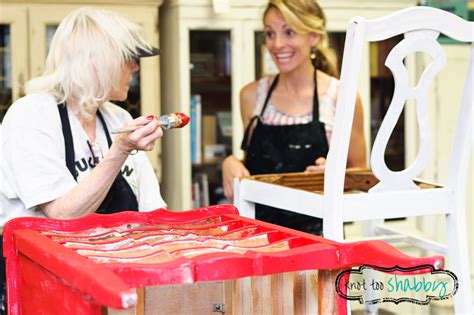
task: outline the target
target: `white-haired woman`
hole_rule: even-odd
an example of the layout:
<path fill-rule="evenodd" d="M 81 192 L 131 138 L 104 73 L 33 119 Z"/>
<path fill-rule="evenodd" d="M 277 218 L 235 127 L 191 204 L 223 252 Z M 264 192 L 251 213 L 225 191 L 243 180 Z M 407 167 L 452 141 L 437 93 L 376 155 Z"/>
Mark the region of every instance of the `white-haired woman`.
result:
<path fill-rule="evenodd" d="M 138 71 L 138 57 L 157 55 L 158 50 L 147 43 L 139 26 L 112 12 L 87 8 L 83 8 L 72 12 L 61 22 L 52 40 L 43 75 L 28 82 L 25 87 L 27 95 L 14 103 L 6 113 L 3 123 L 3 181 L 2 194 L 8 199 L 3 210 L 8 217 L 41 213 L 49 217 L 65 219 L 80 217 L 96 211 L 108 213 L 124 210 L 151 210 L 165 206 L 159 192 L 159 187 L 152 168 L 143 151 L 152 150 L 156 140 L 163 135 L 154 116 L 142 117 L 133 120 L 128 112 L 109 102 L 126 100 L 133 72 Z M 123 126 L 144 126 L 133 132 L 120 134 L 114 138 L 110 131 Z M 135 150 L 139 150 L 138 154 L 130 155 Z"/>
<path fill-rule="evenodd" d="M 9 219 L 21 216 L 43 216 L 60 219 L 77 218 L 94 212 L 111 213 L 127 210 L 148 211 L 167 206 L 160 195 L 159 185 L 153 169 L 144 152 L 153 149 L 155 143 L 163 134 L 155 116 L 132 118 L 129 113 L 108 101 L 122 101 L 126 99 L 133 72 L 138 71 L 138 58 L 156 55 L 160 52 L 145 41 L 141 27 L 115 13 L 91 8 L 82 8 L 72 12 L 61 22 L 52 40 L 43 75 L 28 82 L 25 87 L 26 96 L 18 100 L 9 108 L 2 123 L 3 143 L 1 190 L 1 227 Z M 129 127 L 142 126 L 133 132 L 120 134 L 114 137 L 109 131 L 124 126 Z"/>
<path fill-rule="evenodd" d="M 158 55 L 159 50 L 151 46 L 144 38 L 142 28 L 115 13 L 91 8 L 83 8 L 71 12 L 60 24 L 52 40 L 43 75 L 28 82 L 25 87 L 26 96 L 16 101 L 9 109 L 4 118 L 2 126 L 2 137 L 3 147 L 0 198 L 2 202 L 0 212 L 0 227 L 9 219 L 21 216 L 43 216 L 60 219 L 77 218 L 94 212 L 111 213 L 127 210 L 148 211 L 167 206 L 160 195 L 159 185 L 152 167 L 144 152 L 153 149 L 155 143 L 163 134 L 154 115 L 132 119 L 129 113 L 108 101 L 121 101 L 126 100 L 133 72 L 138 71 L 138 58 Z M 131 133 L 122 133 L 114 137 L 110 132 L 123 126 L 130 127 L 141 126 Z"/>

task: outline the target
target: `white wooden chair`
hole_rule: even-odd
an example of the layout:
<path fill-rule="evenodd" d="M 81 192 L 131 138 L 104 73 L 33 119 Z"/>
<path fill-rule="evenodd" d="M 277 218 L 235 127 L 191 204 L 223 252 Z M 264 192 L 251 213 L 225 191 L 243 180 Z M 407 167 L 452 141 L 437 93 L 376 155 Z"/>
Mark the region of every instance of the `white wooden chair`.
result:
<path fill-rule="evenodd" d="M 235 204 L 239 209 L 242 216 L 255 217 L 254 203 L 259 203 L 322 218 L 324 237 L 338 241 L 343 241 L 343 222 L 367 220 L 383 224 L 383 219 L 440 214 L 446 215 L 448 246 L 425 240 L 408 239 L 424 248 L 444 253 L 448 258 L 448 269 L 454 272 L 459 280 L 459 290 L 454 298 L 456 314 L 473 314 L 465 214 L 466 190 L 473 135 L 474 53 L 474 22 L 468 22 L 448 12 L 428 7 L 412 7 L 371 21 L 360 17 L 353 18 L 348 25 L 334 129 L 324 177 L 324 192 L 316 193 L 278 185 L 250 178 L 235 181 Z M 392 101 L 375 140 L 370 159 L 372 172 L 380 181 L 366 193 L 344 194 L 345 169 L 361 63 L 361 51 L 366 42 L 381 41 L 404 33 L 404 39 L 392 49 L 385 63 L 391 70 L 395 79 L 395 91 Z M 431 142 L 431 132 L 428 120 L 427 90 L 431 81 L 447 62 L 442 46 L 436 41 L 440 34 L 464 42 L 471 42 L 470 60 L 448 168 L 448 182 L 446 186 L 421 189 L 413 182 L 427 166 Z M 389 169 L 383 159 L 387 143 L 407 99 L 415 99 L 419 134 L 419 152 L 414 162 L 402 171 L 394 172 Z M 415 87 L 410 86 L 407 71 L 403 63 L 404 57 L 415 52 L 423 52 L 431 56 L 432 62 L 425 70 Z M 393 235 L 391 230 L 373 226 L 371 230 L 375 235 L 385 231 Z"/>

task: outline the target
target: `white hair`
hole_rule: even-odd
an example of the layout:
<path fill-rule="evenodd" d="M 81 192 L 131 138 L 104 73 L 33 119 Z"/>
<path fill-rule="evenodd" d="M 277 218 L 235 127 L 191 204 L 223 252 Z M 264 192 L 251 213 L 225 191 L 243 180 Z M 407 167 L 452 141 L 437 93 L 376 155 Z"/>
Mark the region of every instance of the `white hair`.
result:
<path fill-rule="evenodd" d="M 153 48 L 144 39 L 143 30 L 140 26 L 113 12 L 90 8 L 81 8 L 72 12 L 62 20 L 52 39 L 43 75 L 29 81 L 25 86 L 25 93 L 42 92 L 50 93 L 57 99 L 58 103 L 66 103 L 70 101 L 77 103 L 84 118 L 92 118 L 91 114 L 99 105 L 108 100 L 110 94 L 120 83 L 122 68 L 125 63 L 137 57 L 140 51 L 149 51 Z"/>

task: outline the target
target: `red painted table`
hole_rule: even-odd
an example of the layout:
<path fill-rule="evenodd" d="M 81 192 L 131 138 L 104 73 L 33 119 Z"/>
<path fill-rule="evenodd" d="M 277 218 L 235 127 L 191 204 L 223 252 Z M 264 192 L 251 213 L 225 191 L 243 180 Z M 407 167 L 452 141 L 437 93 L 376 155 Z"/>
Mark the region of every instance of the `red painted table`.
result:
<path fill-rule="evenodd" d="M 137 288 L 237 279 L 247 277 L 254 277 L 306 270 L 318 270 L 335 271 L 365 264 L 387 267 L 399 266 L 404 267 L 426 264 L 442 266 L 444 262 L 442 257 L 414 258 L 406 255 L 382 241 L 370 241 L 340 244 L 323 238 L 239 216 L 237 209 L 232 206 L 222 205 L 181 212 L 173 212 L 162 209 L 147 213 L 127 212 L 111 215 L 92 214 L 84 218 L 72 220 L 60 220 L 29 218 L 20 218 L 9 221 L 4 228 L 4 254 L 7 266 L 8 305 L 10 314 L 38 314 L 38 310 L 46 314 L 100 314 L 105 307 L 117 309 L 127 308 L 137 304 Z M 334 291 L 330 296 L 339 301 L 335 304 L 340 314 L 345 313 L 346 301 L 338 298 Z M 332 286 L 334 278 L 330 277 Z"/>

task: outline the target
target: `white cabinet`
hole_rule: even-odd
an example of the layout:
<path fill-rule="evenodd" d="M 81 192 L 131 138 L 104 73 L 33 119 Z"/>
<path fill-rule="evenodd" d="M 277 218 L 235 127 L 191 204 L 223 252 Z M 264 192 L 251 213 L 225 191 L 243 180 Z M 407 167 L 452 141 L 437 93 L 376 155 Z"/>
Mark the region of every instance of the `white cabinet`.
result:
<path fill-rule="evenodd" d="M 160 11 L 160 23 L 162 50 L 161 64 L 162 72 L 162 107 L 164 112 L 177 112 L 190 113 L 190 102 L 193 86 L 191 81 L 191 45 L 193 36 L 198 35 L 200 31 L 207 31 L 212 38 L 212 32 L 216 32 L 216 43 L 223 38 L 218 35 L 225 31 L 228 35 L 228 42 L 229 48 L 227 56 L 219 56 L 208 53 L 209 59 L 226 58 L 227 70 L 230 75 L 228 85 L 228 95 L 224 97 L 220 108 L 231 112 L 233 132 L 232 137 L 232 151 L 238 154 L 243 131 L 240 120 L 239 103 L 239 91 L 244 84 L 253 80 L 253 41 L 252 32 L 260 28 L 260 24 L 253 22 L 261 16 L 261 6 L 254 4 L 236 8 L 233 2 L 229 13 L 215 14 L 210 1 L 166 1 Z M 163 178 L 162 193 L 170 209 L 182 210 L 192 208 L 192 185 L 193 167 L 191 161 L 191 127 L 179 130 L 168 131 L 163 139 Z M 218 169 L 219 163 L 201 166 L 203 167 Z M 202 98 L 202 108 L 209 104 L 209 99 Z M 216 89 L 225 88 L 220 84 Z M 208 113 L 208 109 L 203 109 L 203 113 Z M 210 101 L 216 103 L 215 99 Z"/>
<path fill-rule="evenodd" d="M 25 81 L 29 78 L 28 55 L 28 39 L 26 7 L 21 5 L 9 6 L 11 5 L 1 4 L 0 15 L 0 108 L 0 122 L 12 101 L 20 97 L 22 87 Z"/>
<path fill-rule="evenodd" d="M 10 104 L 21 96 L 24 83 L 30 79 L 42 73 L 48 49 L 48 44 L 58 24 L 71 11 L 84 5 L 92 5 L 87 1 L 80 2 L 76 1 L 58 1 L 54 3 L 50 1 L 3 1 L 0 5 L 0 28 L 1 32 L 0 63 L 1 74 L 0 87 L 0 121 Z M 128 110 L 134 115 L 160 114 L 160 69 L 159 58 L 143 58 L 140 62 L 140 71 L 136 78 L 135 88 L 131 87 L 128 100 L 122 106 Z M 127 1 L 94 1 L 94 7 L 108 9 L 119 13 L 144 27 L 146 39 L 154 45 L 159 47 L 158 18 L 158 9 L 163 0 L 149 0 L 147 1 L 136 1 L 132 4 Z M 160 158 L 161 146 L 157 145 L 149 155 L 156 173 L 160 176 Z M 83 43 L 88 46 L 94 43 Z"/>

